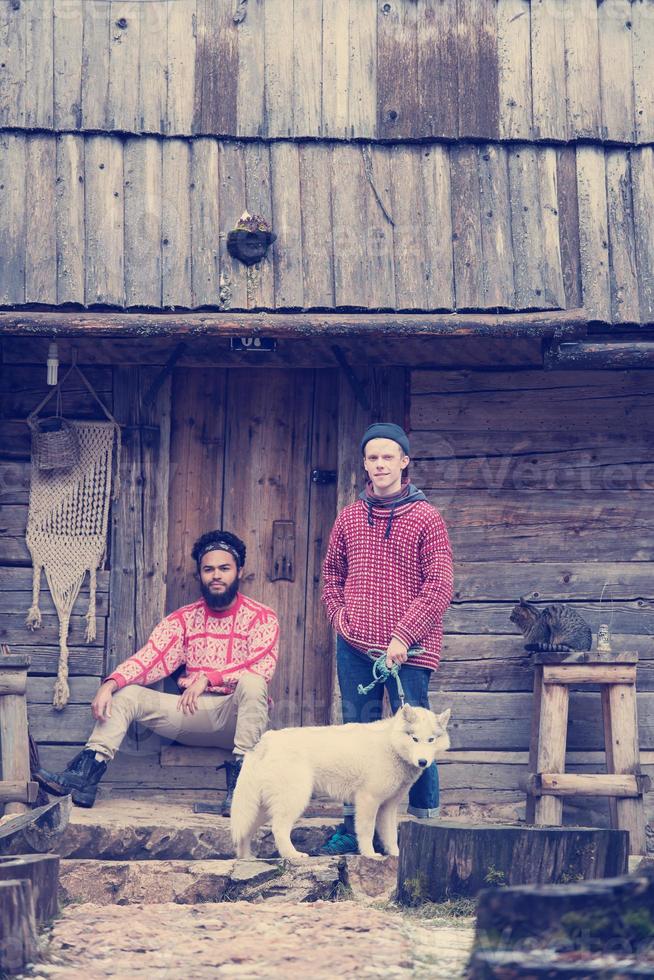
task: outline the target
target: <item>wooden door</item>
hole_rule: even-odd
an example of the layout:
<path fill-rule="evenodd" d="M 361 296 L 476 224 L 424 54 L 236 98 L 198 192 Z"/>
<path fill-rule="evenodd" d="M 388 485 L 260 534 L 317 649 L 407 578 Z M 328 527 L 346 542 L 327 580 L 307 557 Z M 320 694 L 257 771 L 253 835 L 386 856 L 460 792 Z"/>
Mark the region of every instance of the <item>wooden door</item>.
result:
<path fill-rule="evenodd" d="M 329 370 L 289 370 L 268 368 L 207 370 L 188 368 L 175 372 L 173 388 L 167 611 L 194 600 L 199 593 L 190 556 L 193 541 L 204 531 L 220 526 L 237 534 L 247 543 L 247 558 L 242 591 L 276 609 L 281 625 L 280 659 L 270 692 L 275 704 L 272 720 L 274 726 L 326 723 L 329 719 L 332 669 L 331 635 L 320 601 L 320 566 L 336 508 L 336 483 L 316 483 L 310 478 L 313 470 L 337 471 L 336 372 Z M 274 567 L 273 538 L 276 529 L 286 534 L 285 562 Z"/>

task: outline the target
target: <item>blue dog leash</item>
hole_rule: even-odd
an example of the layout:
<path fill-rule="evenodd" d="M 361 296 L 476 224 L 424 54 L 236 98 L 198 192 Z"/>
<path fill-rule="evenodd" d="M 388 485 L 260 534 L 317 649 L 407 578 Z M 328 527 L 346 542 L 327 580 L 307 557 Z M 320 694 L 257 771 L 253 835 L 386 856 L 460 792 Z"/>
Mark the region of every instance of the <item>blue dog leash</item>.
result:
<path fill-rule="evenodd" d="M 385 683 L 389 677 L 393 677 L 397 685 L 398 697 L 403 708 L 405 704 L 405 695 L 399 674 L 399 665 L 395 662 L 390 669 L 386 663 L 386 651 L 379 648 L 370 648 L 367 652 L 369 656 L 375 656 L 372 668 L 372 681 L 367 685 L 359 684 L 357 690 L 359 695 L 364 695 L 370 692 L 376 685 Z M 408 650 L 408 657 L 415 657 L 425 652 L 423 647 L 413 647 Z"/>

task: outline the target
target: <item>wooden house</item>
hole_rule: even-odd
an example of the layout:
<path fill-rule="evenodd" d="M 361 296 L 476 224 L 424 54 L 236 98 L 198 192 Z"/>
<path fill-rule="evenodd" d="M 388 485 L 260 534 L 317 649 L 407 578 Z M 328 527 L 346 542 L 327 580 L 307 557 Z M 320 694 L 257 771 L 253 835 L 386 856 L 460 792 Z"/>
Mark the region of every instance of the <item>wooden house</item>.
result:
<path fill-rule="evenodd" d="M 394 419 L 411 431 L 412 478 L 441 510 L 450 529 L 456 565 L 456 598 L 447 615 L 443 665 L 433 680 L 434 704 L 453 706 L 452 754 L 441 770 L 443 800 L 452 814 L 494 815 L 520 812 L 529 735 L 532 671 L 509 615 L 518 596 L 571 603 L 596 628 L 610 622 L 614 647 L 639 650 L 640 747 L 645 765 L 654 765 L 654 445 L 654 0 L 36 0 L 0 0 L 0 318 L 2 429 L 0 440 L 0 640 L 32 656 L 29 691 L 31 727 L 46 765 L 59 766 L 85 741 L 91 722 L 88 706 L 101 676 L 140 645 L 162 615 L 196 596 L 189 551 L 196 536 L 215 525 L 231 528 L 246 540 L 249 554 L 244 590 L 276 607 L 283 626 L 282 656 L 274 683 L 275 724 L 326 723 L 332 712 L 332 640 L 320 604 L 320 565 L 336 509 L 353 499 L 362 477 L 357 442 L 370 419 Z M 109 557 L 99 577 L 96 640 L 84 643 L 83 595 L 70 626 L 71 703 L 59 713 L 51 705 L 58 623 L 45 595 L 43 629 L 31 634 L 24 625 L 32 578 L 25 534 L 30 468 L 28 414 L 46 393 L 45 357 L 54 339 L 64 365 L 75 357 L 122 427 L 121 494 L 112 507 Z M 160 746 L 142 734 L 129 740 L 104 782 L 118 793 L 206 793 L 219 780 L 207 758 Z M 601 757 L 601 716 L 595 694 L 572 697 L 569 766 L 590 769 Z M 247 268 L 226 251 L 227 234 L 245 209 L 269 218 L 277 238 L 263 263 Z M 84 388 L 73 384 L 63 401 L 66 415 L 84 419 L 97 411 Z M 286 558 L 286 578 L 274 573 L 278 557 Z M 263 337 L 277 342 L 273 352 L 256 345 Z"/>

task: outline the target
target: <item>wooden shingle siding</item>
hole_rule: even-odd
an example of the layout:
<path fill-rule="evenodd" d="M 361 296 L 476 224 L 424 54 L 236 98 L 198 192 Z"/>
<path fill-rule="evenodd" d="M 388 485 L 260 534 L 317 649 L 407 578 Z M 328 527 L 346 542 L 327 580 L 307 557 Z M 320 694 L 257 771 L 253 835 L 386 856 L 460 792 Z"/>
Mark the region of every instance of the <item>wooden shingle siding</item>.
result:
<path fill-rule="evenodd" d="M 239 6 L 227 0 L 85 0 L 0 0 L 0 124 L 6 126 L 178 135 L 200 134 L 236 137 L 371 139 L 457 138 L 539 140 L 595 139 L 617 143 L 650 142 L 654 139 L 654 0 L 381 0 L 251 0 Z"/>
<path fill-rule="evenodd" d="M 530 143 L 404 144 L 226 141 L 200 136 L 192 140 L 167 138 L 0 133 L 0 220 L 2 301 L 5 305 L 70 303 L 131 308 L 297 309 L 508 310 L 587 308 L 590 320 L 619 324 L 652 322 L 654 314 L 654 159 L 652 147 L 612 148 L 589 144 L 558 148 Z M 249 270 L 226 252 L 227 235 L 245 209 L 270 219 L 278 237 L 262 264 Z M 26 208 L 27 192 L 40 206 Z"/>

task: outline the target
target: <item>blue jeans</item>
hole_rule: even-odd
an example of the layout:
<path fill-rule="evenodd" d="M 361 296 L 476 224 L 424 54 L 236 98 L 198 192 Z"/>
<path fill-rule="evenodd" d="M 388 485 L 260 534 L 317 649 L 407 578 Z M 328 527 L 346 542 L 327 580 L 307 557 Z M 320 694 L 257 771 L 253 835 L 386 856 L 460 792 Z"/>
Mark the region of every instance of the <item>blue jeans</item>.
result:
<path fill-rule="evenodd" d="M 371 659 L 353 647 L 343 637 L 337 635 L 337 670 L 342 702 L 343 723 L 377 721 L 382 715 L 383 686 L 387 687 L 392 710 L 396 712 L 400 706 L 395 678 L 389 678 L 385 685 L 377 684 L 367 695 L 360 695 L 357 689 L 359 684 L 366 685 L 372 680 Z M 410 791 L 408 812 L 420 818 L 430 818 L 438 815 L 439 799 L 439 780 L 437 767 L 435 762 L 423 772 Z M 405 694 L 406 702 L 411 705 L 429 708 L 428 688 L 431 671 L 425 668 L 402 665 L 399 673 Z M 346 815 L 354 812 L 354 807 L 346 802 L 344 809 Z"/>

